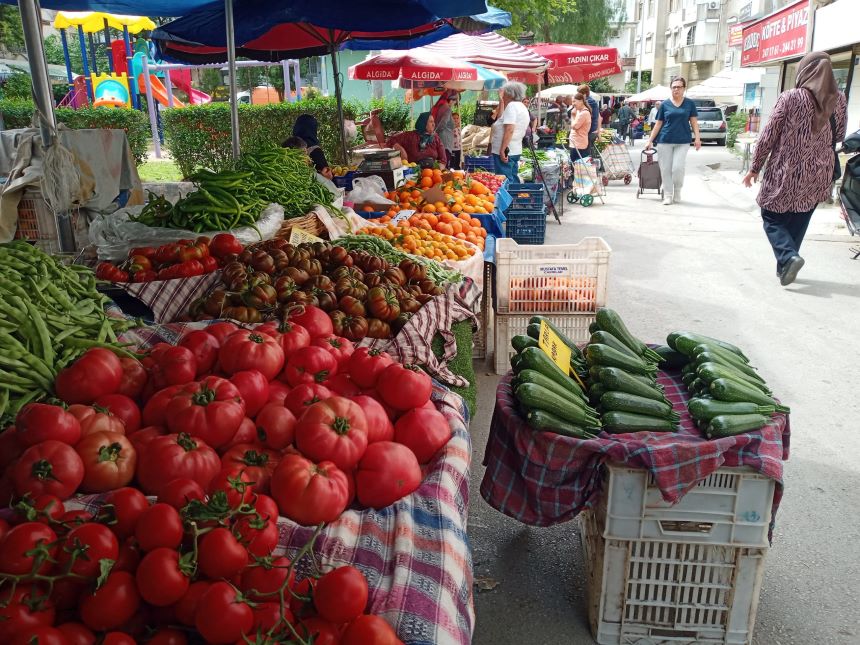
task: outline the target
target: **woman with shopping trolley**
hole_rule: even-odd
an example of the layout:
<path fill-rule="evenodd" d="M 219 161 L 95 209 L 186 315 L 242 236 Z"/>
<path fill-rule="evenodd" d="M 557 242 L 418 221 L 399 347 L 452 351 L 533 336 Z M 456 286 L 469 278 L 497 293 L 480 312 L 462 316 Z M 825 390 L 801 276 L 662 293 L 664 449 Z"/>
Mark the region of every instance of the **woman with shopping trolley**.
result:
<path fill-rule="evenodd" d="M 571 126 L 569 136 L 569 141 L 571 162 L 573 163 L 580 159 L 590 156 L 589 135 L 592 120 L 591 111 L 584 97 L 581 93 L 577 93 L 573 99 L 571 115 Z"/>
<path fill-rule="evenodd" d="M 672 79 L 670 86 L 671 92 L 671 100 L 663 101 L 657 111 L 656 120 L 645 149 L 650 149 L 657 142 L 658 161 L 662 178 L 663 196 L 663 204 L 668 205 L 680 202 L 685 175 L 685 162 L 690 143 L 694 143 L 696 150 L 701 149 L 701 144 L 696 106 L 693 101 L 684 96 L 687 84 L 685 78 L 679 76 Z"/>

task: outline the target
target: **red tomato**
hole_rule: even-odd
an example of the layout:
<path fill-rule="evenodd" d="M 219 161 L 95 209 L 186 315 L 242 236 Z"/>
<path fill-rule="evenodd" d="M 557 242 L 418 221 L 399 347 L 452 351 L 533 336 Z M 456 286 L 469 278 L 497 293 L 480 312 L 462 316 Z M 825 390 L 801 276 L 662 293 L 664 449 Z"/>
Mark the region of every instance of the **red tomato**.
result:
<path fill-rule="evenodd" d="M 144 407 L 142 413 L 142 424 L 145 426 L 155 426 L 166 427 L 166 409 L 167 405 L 173 397 L 175 393 L 182 389 L 182 385 L 174 385 L 162 389 L 158 391 L 151 396 Z"/>
<path fill-rule="evenodd" d="M 210 374 L 216 364 L 220 347 L 220 342 L 212 335 L 205 330 L 193 330 L 184 335 L 179 344 L 179 345 L 188 349 L 195 355 L 197 369 L 196 374 L 197 378 Z"/>
<path fill-rule="evenodd" d="M 162 487 L 158 494 L 158 501 L 169 504 L 179 511 L 192 500 L 204 501 L 206 496 L 204 490 L 199 483 L 193 480 L 185 478 L 178 478 L 169 482 Z"/>
<path fill-rule="evenodd" d="M 119 550 L 119 554 L 112 570 L 117 571 L 126 571 L 133 573 L 136 571 L 141 559 L 141 552 L 134 537 L 130 537 L 120 544 Z"/>
<path fill-rule="evenodd" d="M 145 367 L 136 358 L 121 358 L 120 361 L 123 372 L 120 383 L 116 393 L 130 397 L 132 399 L 137 400 L 140 396 L 148 382 L 148 374 Z"/>
<path fill-rule="evenodd" d="M 338 627 L 321 618 L 313 617 L 303 620 L 296 630 L 302 638 L 306 640 L 313 636 L 313 645 L 338 645 L 341 641 Z"/>
<path fill-rule="evenodd" d="M 19 632 L 13 640 L 11 645 L 69 645 L 69 641 L 63 633 L 53 627 L 45 626 L 39 626 Z"/>
<path fill-rule="evenodd" d="M 266 557 L 271 555 L 278 543 L 279 533 L 277 525 L 277 518 L 269 519 L 252 515 L 244 515 L 234 524 L 233 531 L 237 534 L 239 542 L 245 547 L 250 554 L 258 558 Z"/>
<path fill-rule="evenodd" d="M 7 532 L 0 544 L 0 573 L 12 575 L 24 575 L 32 572 L 37 561 L 41 563 L 36 572 L 40 574 L 46 574 L 53 565 L 53 561 L 58 549 L 57 536 L 51 528 L 39 522 L 25 522 L 14 527 Z"/>
<path fill-rule="evenodd" d="M 122 420 L 118 417 L 113 415 L 108 409 L 89 405 L 74 404 L 69 407 L 69 412 L 77 418 L 80 424 L 81 430 L 81 437 L 85 437 L 90 434 L 98 432 L 109 432 L 124 435 L 126 434 L 126 429 Z"/>
<path fill-rule="evenodd" d="M 125 434 L 130 434 L 139 430 L 141 422 L 141 411 L 135 402 L 127 396 L 123 394 L 110 394 L 97 398 L 95 405 L 99 407 L 107 410 L 123 422 L 125 430 Z"/>
<path fill-rule="evenodd" d="M 368 584 L 363 574 L 357 568 L 350 566 L 343 566 L 327 573 L 318 580 L 313 598 L 315 606 L 321 617 L 335 624 L 341 624 L 351 621 L 363 613 L 367 604 L 368 596 Z"/>
<path fill-rule="evenodd" d="M 137 645 L 137 641 L 131 636 L 124 632 L 112 631 L 105 634 L 104 635 L 100 645 Z"/>
<path fill-rule="evenodd" d="M 394 427 L 389 417 L 381 403 L 372 397 L 364 395 L 350 396 L 349 398 L 359 405 L 364 413 L 367 422 L 368 438 L 368 444 L 380 441 L 392 441 L 394 438 Z"/>
<path fill-rule="evenodd" d="M 311 344 L 311 336 L 306 328 L 296 323 L 290 322 L 283 322 L 276 328 L 279 333 L 278 340 L 284 352 L 286 360 L 288 359 L 298 350 Z"/>
<path fill-rule="evenodd" d="M 253 504 L 255 509 L 260 517 L 264 519 L 274 519 L 276 522 L 279 516 L 279 511 L 275 500 L 270 496 L 263 494 L 257 494 Z"/>
<path fill-rule="evenodd" d="M 95 432 L 84 436 L 75 448 L 84 465 L 84 476 L 79 488 L 84 492 L 97 493 L 110 491 L 127 485 L 134 477 L 137 460 L 137 453 L 129 440 L 122 434 L 111 432 Z"/>
<path fill-rule="evenodd" d="M 150 639 L 146 640 L 146 645 L 187 645 L 188 640 L 184 632 L 178 629 L 166 628 L 162 628 L 155 632 Z"/>
<path fill-rule="evenodd" d="M 154 438 L 147 446 L 138 463 L 137 479 L 145 493 L 157 496 L 161 487 L 177 478 L 188 478 L 194 480 L 205 489 L 220 469 L 220 461 L 216 452 L 200 439 L 192 439 L 188 434 L 172 434 Z"/>
<path fill-rule="evenodd" d="M 145 555 L 138 567 L 135 575 L 136 585 L 142 599 L 153 606 L 164 607 L 179 601 L 185 594 L 190 586 L 190 577 L 193 572 L 193 564 L 180 559 L 180 555 L 175 549 L 162 547 L 154 549 Z"/>
<path fill-rule="evenodd" d="M 383 618 L 373 615 L 361 615 L 348 625 L 342 636 L 341 645 L 396 645 L 399 641 L 393 629 Z"/>
<path fill-rule="evenodd" d="M 81 428 L 78 419 L 67 411 L 62 406 L 40 403 L 31 403 L 24 406 L 18 413 L 15 420 L 17 439 L 21 446 L 26 448 L 50 439 L 56 440 L 73 446 L 81 437 Z"/>
<path fill-rule="evenodd" d="M 377 388 L 383 400 L 397 410 L 404 411 L 424 405 L 430 398 L 432 391 L 432 380 L 428 375 L 415 366 L 403 366 L 399 364 L 391 364 L 380 375 L 377 382 Z"/>
<path fill-rule="evenodd" d="M 259 334 L 252 330 L 231 335 L 223 344 L 219 353 L 219 359 L 221 367 L 227 374 L 234 374 L 239 371 L 255 369 L 261 372 L 268 381 L 273 380 L 282 370 L 284 363 L 284 352 L 277 340 L 265 334 Z"/>
<path fill-rule="evenodd" d="M 74 528 L 68 533 L 64 547 L 59 551 L 58 564 L 60 568 L 64 570 L 74 554 L 78 554 L 70 568 L 71 573 L 86 577 L 97 577 L 100 570 L 100 560 L 105 559 L 115 561 L 119 554 L 119 543 L 113 532 L 105 525 L 92 522 L 88 522 Z"/>
<path fill-rule="evenodd" d="M 334 393 L 324 385 L 317 383 L 308 383 L 299 385 L 291 389 L 285 398 L 284 404 L 293 414 L 298 419 L 309 406 L 316 402 L 325 400 L 334 396 Z"/>
<path fill-rule="evenodd" d="M 139 517 L 135 531 L 135 536 L 142 549 L 147 552 L 162 547 L 176 549 L 182 541 L 183 533 L 183 523 L 178 511 L 173 507 L 165 503 L 156 503 L 144 511 Z"/>
<path fill-rule="evenodd" d="M 329 336 L 322 336 L 315 338 L 312 342 L 312 346 L 318 346 L 330 352 L 334 356 L 337 361 L 339 371 L 345 371 L 351 356 L 355 349 L 353 344 L 350 340 L 338 336 L 333 335 Z"/>
<path fill-rule="evenodd" d="M 295 616 L 304 620 L 312 616 L 317 616 L 316 610 L 313 604 L 313 592 L 316 582 L 316 578 L 305 578 L 291 585 L 290 610 Z"/>
<path fill-rule="evenodd" d="M 284 608 L 282 613 L 280 603 L 269 600 L 268 602 L 260 602 L 253 608 L 254 618 L 253 633 L 245 636 L 251 639 L 251 645 L 264 645 L 268 642 L 265 635 L 268 631 L 279 625 L 283 631 L 287 631 L 286 623 L 294 624 L 295 618 L 288 608 Z M 258 632 L 260 635 L 258 640 L 254 640 Z M 271 632 L 274 634 L 281 630 L 276 629 Z"/>
<path fill-rule="evenodd" d="M 262 560 L 247 568 L 242 574 L 239 587 L 251 600 L 264 601 L 278 598 L 276 594 L 289 577 L 288 587 L 292 587 L 294 583 L 295 573 L 289 570 L 291 560 L 281 555 L 269 561 Z"/>
<path fill-rule="evenodd" d="M 55 496 L 43 494 L 35 497 L 26 497 L 16 504 L 14 508 L 16 515 L 20 515 L 22 520 L 27 521 L 37 521 L 49 525 L 53 522 L 60 522 L 65 512 L 65 508 L 63 502 Z M 4 531 L 0 533 L 0 538 L 10 529 L 4 519 Z"/>
<path fill-rule="evenodd" d="M 296 425 L 295 430 L 296 445 L 300 451 L 314 461 L 330 461 L 344 471 L 352 470 L 364 454 L 367 444 L 367 422 L 362 410 L 355 402 L 343 397 L 332 397 L 309 406 Z"/>
<path fill-rule="evenodd" d="M 378 509 L 383 508 L 412 493 L 419 487 L 422 479 L 421 469 L 413 452 L 405 446 L 394 442 L 382 441 L 370 445 L 359 463 L 356 473 L 356 488 L 358 500 L 362 505 Z"/>
<path fill-rule="evenodd" d="M 374 387 L 379 376 L 385 368 L 395 362 L 389 354 L 381 350 L 363 347 L 356 349 L 350 358 L 347 369 L 350 376 L 356 384 L 363 388 L 370 388 Z"/>
<path fill-rule="evenodd" d="M 295 351 L 287 362 L 283 373 L 280 378 L 294 387 L 303 384 L 324 383 L 337 373 L 337 361 L 331 353 L 320 347 L 310 346 Z"/>
<path fill-rule="evenodd" d="M 226 502 L 230 508 L 235 509 L 242 505 L 250 502 L 253 494 L 253 481 L 242 466 L 231 466 L 222 469 L 212 480 L 208 489 L 209 496 L 213 497 L 216 493 L 221 492 L 226 496 Z"/>
<path fill-rule="evenodd" d="M 249 563 L 249 553 L 227 528 L 215 528 L 203 536 L 199 543 L 198 566 L 203 574 L 212 579 L 231 578 L 242 571 Z"/>
<path fill-rule="evenodd" d="M 133 535 L 138 520 L 142 513 L 149 507 L 149 503 L 144 494 L 135 487 L 126 487 L 115 490 L 108 495 L 105 501 L 106 505 L 110 507 L 110 514 L 113 520 L 110 524 L 111 528 L 119 537 L 124 538 Z"/>
<path fill-rule="evenodd" d="M 251 443 L 259 445 L 256 426 L 253 420 L 246 416 L 242 421 L 232 439 L 225 445 L 221 447 L 221 451 L 226 451 L 236 445 Z"/>
<path fill-rule="evenodd" d="M 452 435 L 447 419 L 435 409 L 418 408 L 407 412 L 395 422 L 395 441 L 405 445 L 413 451 L 420 464 L 426 464 L 447 444 Z"/>
<path fill-rule="evenodd" d="M 273 403 L 283 405 L 286 397 L 290 392 L 292 388 L 287 384 L 279 380 L 275 380 L 269 383 L 269 397 L 266 403 Z"/>
<path fill-rule="evenodd" d="M 259 412 L 256 419 L 257 439 L 265 446 L 273 450 L 282 450 L 293 443 L 295 435 L 296 419 L 292 412 L 285 407 L 274 404 L 267 404 Z"/>
<path fill-rule="evenodd" d="M 220 259 L 232 254 L 240 254 L 244 248 L 241 243 L 234 235 L 227 233 L 219 233 L 214 236 L 209 246 L 209 250 L 212 255 Z"/>
<path fill-rule="evenodd" d="M 332 322 L 327 313 L 318 307 L 299 305 L 288 310 L 288 321 L 299 325 L 305 328 L 313 338 L 320 336 L 330 336 L 333 332 L 333 327 Z"/>
<path fill-rule="evenodd" d="M 111 351 L 101 348 L 90 348 L 80 358 L 71 365 L 58 373 L 54 385 L 58 397 L 69 404 L 78 403 L 88 404 L 94 402 L 100 396 L 117 392 L 123 377 L 123 369 L 119 358 Z"/>
<path fill-rule="evenodd" d="M 81 509 L 74 510 L 70 510 L 65 512 L 61 519 L 61 522 L 70 528 L 93 520 L 94 516 L 91 512 Z"/>
<path fill-rule="evenodd" d="M 195 622 L 196 609 L 200 599 L 212 584 L 210 581 L 198 581 L 191 584 L 186 592 L 179 601 L 175 604 L 175 612 L 177 620 L 184 625 L 193 627 Z"/>
<path fill-rule="evenodd" d="M 169 345 L 162 343 L 152 349 L 148 358 L 144 360 L 144 364 L 149 368 L 151 386 L 157 390 L 173 385 L 181 385 L 192 382 L 195 378 L 197 373 L 197 361 L 193 352 L 185 347 Z"/>
<path fill-rule="evenodd" d="M 215 582 L 206 591 L 199 600 L 195 616 L 195 624 L 200 635 L 214 645 L 232 643 L 240 639 L 242 635 L 250 631 L 253 625 L 253 613 L 249 605 L 241 600 L 236 590 L 229 584 L 225 582 Z"/>
<path fill-rule="evenodd" d="M 190 383 L 175 393 L 166 408 L 167 426 L 172 432 L 185 433 L 202 439 L 214 449 L 224 445 L 231 440 L 245 416 L 245 406 L 237 388 L 227 380 L 218 377 L 210 376 L 197 383 Z"/>
<path fill-rule="evenodd" d="M 244 470 L 248 478 L 253 484 L 252 489 L 256 492 L 267 492 L 269 488 L 269 482 L 271 475 L 279 460 L 280 456 L 278 452 L 253 444 L 239 444 L 231 447 L 222 457 L 221 463 L 223 468 L 231 468 L 238 467 Z"/>
<path fill-rule="evenodd" d="M 216 338 L 220 346 L 223 345 L 227 338 L 235 332 L 239 331 L 239 327 L 233 323 L 225 321 L 206 326 L 205 331 Z"/>
<path fill-rule="evenodd" d="M 94 645 L 96 639 L 92 631 L 80 623 L 68 622 L 57 626 L 58 630 L 65 635 L 69 645 Z"/>
<path fill-rule="evenodd" d="M 347 373 L 340 372 L 327 381 L 328 386 L 333 392 L 339 396 L 351 397 L 360 394 L 361 390 L 352 380 Z"/>
<path fill-rule="evenodd" d="M 38 627 L 53 625 L 55 614 L 55 607 L 45 590 L 28 584 L 19 584 L 13 589 L 9 587 L 0 592 L 0 642 L 9 643 L 18 633 L 25 633 Z"/>
<path fill-rule="evenodd" d="M 46 440 L 27 449 L 12 468 L 12 475 L 15 491 L 20 497 L 28 493 L 34 496 L 45 494 L 53 495 L 63 500 L 68 499 L 77 489 L 84 477 L 84 466 L 80 457 L 70 445 L 54 440 Z"/>
<path fill-rule="evenodd" d="M 14 426 L 10 426 L 0 430 L 0 472 L 8 475 L 8 466 L 16 461 L 24 451 L 26 447 L 22 445 L 19 439 L 17 431 Z"/>
<path fill-rule="evenodd" d="M 254 418 L 269 398 L 270 392 L 270 387 L 269 382 L 263 374 L 258 369 L 239 371 L 232 375 L 229 380 L 238 390 L 245 404 L 247 417 Z"/>
<path fill-rule="evenodd" d="M 287 454 L 281 460 L 273 474 L 271 483 L 272 497 L 276 500 L 281 514 L 303 525 L 315 525 L 321 522 L 334 522 L 345 509 L 348 499 L 348 485 L 346 475 L 330 462 L 314 463 L 299 455 Z"/>
<path fill-rule="evenodd" d="M 149 426 L 136 431 L 127 437 L 134 447 L 138 454 L 138 462 L 140 459 L 144 450 L 153 439 L 167 434 L 167 429 L 159 426 Z"/>
<path fill-rule="evenodd" d="M 79 605 L 79 614 L 82 621 L 86 626 L 95 631 L 104 631 L 116 629 L 122 626 L 134 616 L 140 607 L 140 597 L 136 587 L 134 576 L 130 572 L 120 571 L 114 571 L 109 574 L 106 580 L 100 588 L 81 597 Z"/>

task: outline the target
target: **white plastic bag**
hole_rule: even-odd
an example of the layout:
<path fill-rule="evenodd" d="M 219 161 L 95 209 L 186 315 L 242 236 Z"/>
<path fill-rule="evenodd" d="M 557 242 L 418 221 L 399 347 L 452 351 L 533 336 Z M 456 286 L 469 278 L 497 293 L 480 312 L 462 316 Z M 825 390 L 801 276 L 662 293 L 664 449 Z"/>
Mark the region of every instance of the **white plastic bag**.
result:
<path fill-rule="evenodd" d="M 383 205 L 392 205 L 394 202 L 385 197 L 387 190 L 384 180 L 380 176 L 373 175 L 366 177 L 358 177 L 353 180 L 353 189 L 346 195 L 346 199 L 354 204 L 368 203 Z"/>

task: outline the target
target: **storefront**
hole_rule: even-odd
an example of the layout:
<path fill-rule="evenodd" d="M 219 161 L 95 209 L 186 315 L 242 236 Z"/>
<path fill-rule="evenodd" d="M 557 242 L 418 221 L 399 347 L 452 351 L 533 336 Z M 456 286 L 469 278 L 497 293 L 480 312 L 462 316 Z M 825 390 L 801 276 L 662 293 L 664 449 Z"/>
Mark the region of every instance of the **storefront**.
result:
<path fill-rule="evenodd" d="M 837 82 L 841 91 L 845 92 L 848 98 L 848 132 L 860 127 L 860 75 L 857 68 L 860 61 L 860 3 L 855 0 L 838 0 L 830 5 L 818 9 L 815 13 L 812 47 L 813 50 L 827 51 L 831 56 Z"/>

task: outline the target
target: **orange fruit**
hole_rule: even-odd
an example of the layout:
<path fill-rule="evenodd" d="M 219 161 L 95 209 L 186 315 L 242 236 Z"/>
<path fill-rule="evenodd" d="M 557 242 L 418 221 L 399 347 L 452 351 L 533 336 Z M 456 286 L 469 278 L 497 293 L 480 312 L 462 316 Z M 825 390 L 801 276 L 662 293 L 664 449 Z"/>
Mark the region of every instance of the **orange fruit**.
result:
<path fill-rule="evenodd" d="M 433 184 L 432 178 L 424 176 L 420 181 L 420 186 L 423 188 L 430 188 Z"/>
<path fill-rule="evenodd" d="M 433 170 L 429 168 L 426 168 L 422 169 L 421 174 L 420 176 L 423 178 L 428 177 L 432 177 L 433 175 Z"/>

